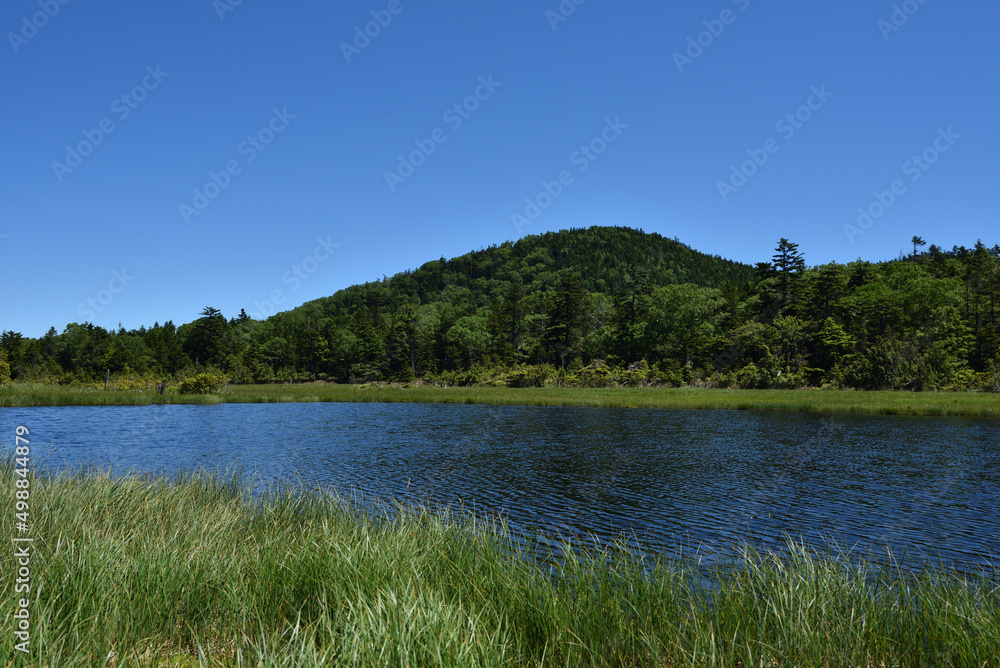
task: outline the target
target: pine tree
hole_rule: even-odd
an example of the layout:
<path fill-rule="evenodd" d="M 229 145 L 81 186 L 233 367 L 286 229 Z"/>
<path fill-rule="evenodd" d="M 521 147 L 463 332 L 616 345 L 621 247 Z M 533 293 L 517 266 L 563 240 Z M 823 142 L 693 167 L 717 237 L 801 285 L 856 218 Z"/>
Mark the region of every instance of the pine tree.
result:
<path fill-rule="evenodd" d="M 804 257 L 798 250 L 798 244 L 791 242 L 785 238 L 781 238 L 775 250 L 775 254 L 772 259 L 772 263 L 779 279 L 780 303 L 783 309 L 789 309 L 794 303 L 797 280 L 806 269 Z"/>

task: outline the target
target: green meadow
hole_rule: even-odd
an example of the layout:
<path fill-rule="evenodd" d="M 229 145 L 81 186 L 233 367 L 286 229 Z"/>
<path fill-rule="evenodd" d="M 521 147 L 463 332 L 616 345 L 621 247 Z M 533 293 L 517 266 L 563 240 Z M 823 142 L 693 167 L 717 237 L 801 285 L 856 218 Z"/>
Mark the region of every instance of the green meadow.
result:
<path fill-rule="evenodd" d="M 831 549 L 821 554 L 791 542 L 785 557 L 744 549 L 737 559 L 717 567 L 706 581 L 695 559 L 659 560 L 642 573 L 617 544 L 587 554 L 569 554 L 554 571 L 542 565 L 552 555 L 537 545 L 518 543 L 501 520 L 441 509 L 395 506 L 364 514 L 351 501 L 320 491 L 275 490 L 255 498 L 236 476 L 181 475 L 171 478 L 113 478 L 95 470 L 31 478 L 31 585 L 30 598 L 30 656 L 14 651 L 11 629 L 15 607 L 13 556 L 0 572 L 5 641 L 0 652 L 4 666 L 371 666 L 986 666 L 1000 657 L 1000 603 L 997 572 L 966 576 L 947 571 L 908 571 L 888 558 L 876 560 Z M 12 492 L 9 512 L 0 513 L 3 535 L 16 535 Z M 0 476 L 14 480 L 14 461 L 0 463 Z"/>
<path fill-rule="evenodd" d="M 203 395 L 184 395 L 172 390 L 161 396 L 152 391 L 106 391 L 94 388 L 23 384 L 0 385 L 0 407 L 112 405 L 135 406 L 164 403 L 183 404 L 317 402 L 387 402 L 489 404 L 502 405 L 611 407 L 628 408 L 757 410 L 813 412 L 820 413 L 1000 417 L 1000 394 L 972 392 L 911 392 L 812 390 L 749 390 L 682 388 L 599 388 L 549 387 L 536 388 L 412 386 L 397 384 L 353 385 L 311 383 L 307 384 L 241 385 L 228 386 L 216 393 Z"/>

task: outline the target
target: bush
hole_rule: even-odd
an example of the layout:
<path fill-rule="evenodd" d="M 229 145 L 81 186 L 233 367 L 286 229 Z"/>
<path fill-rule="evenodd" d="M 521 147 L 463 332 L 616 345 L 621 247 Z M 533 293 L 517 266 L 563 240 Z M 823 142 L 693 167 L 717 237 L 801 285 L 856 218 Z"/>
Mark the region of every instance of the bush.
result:
<path fill-rule="evenodd" d="M 147 391 L 154 392 L 159 384 L 159 379 L 151 377 L 145 377 L 134 374 L 117 374 L 110 379 L 109 388 L 116 391 Z M 103 382 L 99 386 L 103 388 Z"/>
<path fill-rule="evenodd" d="M 200 373 L 190 378 L 186 379 L 181 383 L 180 390 L 181 394 L 209 394 L 219 390 L 225 385 L 226 381 L 224 376 L 208 373 Z"/>
<path fill-rule="evenodd" d="M 547 364 L 539 366 L 526 366 L 514 369 L 506 375 L 506 383 L 508 387 L 517 388 L 536 387 L 540 387 L 544 386 L 551 376 L 556 373 L 554 367 Z"/>
<path fill-rule="evenodd" d="M 690 365 L 686 364 L 683 365 L 676 361 L 672 361 L 662 368 L 654 366 L 650 374 L 650 380 L 658 384 L 670 387 L 684 387 L 692 384 L 695 380 L 693 371 Z"/>
<path fill-rule="evenodd" d="M 630 365 L 625 372 L 621 374 L 621 380 L 624 385 L 631 387 L 644 387 L 650 385 L 651 377 L 656 375 L 651 371 L 648 364 L 645 360 L 641 360 Z"/>
<path fill-rule="evenodd" d="M 598 388 L 615 386 L 619 379 L 620 374 L 617 369 L 610 367 L 602 360 L 594 360 L 590 365 L 578 371 L 576 375 L 578 385 L 583 387 Z"/>
<path fill-rule="evenodd" d="M 777 384 L 777 373 L 769 366 L 759 367 L 752 362 L 735 373 L 735 384 L 743 389 L 773 389 Z"/>

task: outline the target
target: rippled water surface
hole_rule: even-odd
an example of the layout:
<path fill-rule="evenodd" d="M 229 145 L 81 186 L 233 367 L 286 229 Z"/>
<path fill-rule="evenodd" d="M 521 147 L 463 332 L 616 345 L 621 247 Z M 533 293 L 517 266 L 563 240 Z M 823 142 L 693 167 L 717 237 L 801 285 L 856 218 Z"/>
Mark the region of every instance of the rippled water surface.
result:
<path fill-rule="evenodd" d="M 33 460 L 51 470 L 93 465 L 118 471 L 157 472 L 241 466 L 245 476 L 269 482 L 300 479 L 311 485 L 333 487 L 347 495 L 361 491 L 367 498 L 459 503 L 484 513 L 503 513 L 516 529 L 569 534 L 593 534 L 604 540 L 628 534 L 645 549 L 664 551 L 681 544 L 712 549 L 750 538 L 765 546 L 778 546 L 786 532 L 818 545 L 831 536 L 845 546 L 941 557 L 957 565 L 988 565 L 1000 551 L 1000 421 L 947 418 L 819 416 L 809 414 L 407 404 L 314 404 L 296 404 L 2 409 L 2 424 L 9 449 L 17 423 L 31 429 Z"/>

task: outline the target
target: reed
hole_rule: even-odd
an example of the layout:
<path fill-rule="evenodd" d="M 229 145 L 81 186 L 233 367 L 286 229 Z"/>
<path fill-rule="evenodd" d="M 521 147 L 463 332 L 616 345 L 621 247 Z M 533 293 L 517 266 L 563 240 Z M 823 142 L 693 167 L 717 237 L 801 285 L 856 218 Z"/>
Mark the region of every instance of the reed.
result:
<path fill-rule="evenodd" d="M 179 474 L 173 477 L 113 477 L 97 470 L 38 477 L 31 480 L 31 535 L 36 538 L 31 591 L 32 655 L 22 665 L 61 667 L 93 666 L 770 666 L 990 665 L 1000 654 L 1000 603 L 997 572 L 974 576 L 934 570 L 909 571 L 887 559 L 872 561 L 835 550 L 822 553 L 791 541 L 784 557 L 744 547 L 736 560 L 716 568 L 707 582 L 696 561 L 663 559 L 640 571 L 619 544 L 586 554 L 568 550 L 553 573 L 539 564 L 551 557 L 537 544 L 515 540 L 501 520 L 438 508 L 386 505 L 373 514 L 330 492 L 287 488 L 258 495 L 237 475 Z M 15 602 L 12 556 L 0 577 L 4 629 L 10 629 Z M 3 666 L 22 661 L 9 638 L 0 651 Z M 15 535 L 12 493 L 9 512 L 0 513 L 3 535 Z M 14 461 L 0 462 L 0 476 L 13 480 Z"/>

